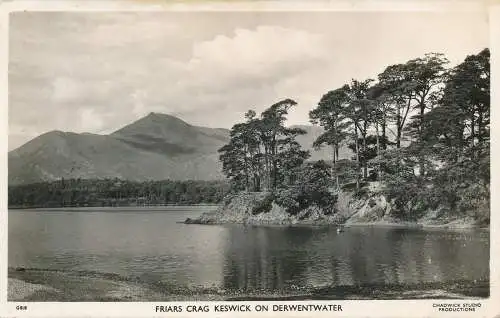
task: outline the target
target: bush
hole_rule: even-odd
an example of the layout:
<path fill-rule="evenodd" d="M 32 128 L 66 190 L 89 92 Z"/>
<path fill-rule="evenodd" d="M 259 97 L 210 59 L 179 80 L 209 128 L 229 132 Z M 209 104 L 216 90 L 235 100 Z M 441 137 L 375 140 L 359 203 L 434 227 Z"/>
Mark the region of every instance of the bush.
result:
<path fill-rule="evenodd" d="M 305 165 L 299 172 L 296 181 L 289 187 L 278 191 L 275 199 L 276 203 L 285 208 L 288 213 L 295 215 L 308 207 L 315 206 L 323 210 L 325 214 L 329 214 L 333 212 L 333 206 L 338 198 L 329 191 L 329 184 L 331 179 L 329 167 L 326 163 L 320 161 L 315 163 Z"/>
<path fill-rule="evenodd" d="M 271 210 L 273 201 L 275 200 L 275 196 L 271 193 L 267 195 L 262 200 L 257 202 L 257 203 L 252 209 L 252 214 L 255 215 L 268 212 Z"/>

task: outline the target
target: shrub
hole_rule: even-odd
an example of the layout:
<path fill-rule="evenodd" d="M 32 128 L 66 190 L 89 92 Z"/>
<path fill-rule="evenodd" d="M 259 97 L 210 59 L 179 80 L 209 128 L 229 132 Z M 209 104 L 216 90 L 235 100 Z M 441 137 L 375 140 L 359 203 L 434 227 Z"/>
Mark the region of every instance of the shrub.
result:
<path fill-rule="evenodd" d="M 268 212 L 271 210 L 273 201 L 275 200 L 275 196 L 271 193 L 267 195 L 262 199 L 263 200 L 257 201 L 256 205 L 252 208 L 252 214 L 255 215 Z"/>
<path fill-rule="evenodd" d="M 287 188 L 278 191 L 275 199 L 276 203 L 285 208 L 289 214 L 295 215 L 301 211 L 311 206 L 316 206 L 325 211 L 325 215 L 333 212 L 333 206 L 336 201 L 336 197 L 329 190 L 329 184 L 331 179 L 330 172 L 330 167 L 322 161 L 317 162 L 304 165 L 298 173 L 297 178 L 293 184 Z"/>

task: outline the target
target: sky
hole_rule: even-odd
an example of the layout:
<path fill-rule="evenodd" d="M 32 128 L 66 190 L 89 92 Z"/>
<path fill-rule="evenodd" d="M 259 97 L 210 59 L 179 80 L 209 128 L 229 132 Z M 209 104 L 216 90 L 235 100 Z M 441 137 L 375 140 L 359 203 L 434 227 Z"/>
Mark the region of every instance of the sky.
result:
<path fill-rule="evenodd" d="M 402 63 L 430 52 L 444 53 L 453 67 L 468 55 L 477 53 L 488 45 L 488 22 L 486 13 L 474 12 L 281 12 L 18 12 L 10 14 L 9 45 L 9 151 L 41 134 L 53 130 L 108 134 L 152 112 L 168 113 L 198 126 L 231 128 L 249 108 L 260 112 L 277 101 L 287 98 L 293 98 L 299 105 L 288 116 L 290 124 L 308 124 L 308 114 L 317 104 L 323 94 L 354 79 L 374 78 L 390 64 Z"/>

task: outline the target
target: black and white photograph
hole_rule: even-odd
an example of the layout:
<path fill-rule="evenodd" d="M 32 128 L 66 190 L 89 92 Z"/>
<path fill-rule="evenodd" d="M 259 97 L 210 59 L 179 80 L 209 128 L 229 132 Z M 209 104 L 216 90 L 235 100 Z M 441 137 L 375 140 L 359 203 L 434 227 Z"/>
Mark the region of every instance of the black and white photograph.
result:
<path fill-rule="evenodd" d="M 158 302 L 157 315 L 186 309 L 167 305 L 172 302 L 242 302 L 257 301 L 327 301 L 325 306 L 344 300 L 405 300 L 442 299 L 476 303 L 490 298 L 490 38 L 488 10 L 352 11 L 263 10 L 95 11 L 27 11 L 10 12 L 8 30 L 8 212 L 7 301 L 28 304 L 32 302 Z"/>

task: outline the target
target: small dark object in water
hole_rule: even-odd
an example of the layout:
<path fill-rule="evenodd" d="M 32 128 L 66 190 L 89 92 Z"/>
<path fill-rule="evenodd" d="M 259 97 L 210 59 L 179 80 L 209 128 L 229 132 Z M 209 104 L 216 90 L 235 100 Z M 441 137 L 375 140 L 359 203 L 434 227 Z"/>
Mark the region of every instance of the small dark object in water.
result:
<path fill-rule="evenodd" d="M 27 270 L 23 267 L 17 267 L 15 270 L 19 272 L 23 272 Z"/>
<path fill-rule="evenodd" d="M 184 222 L 184 224 L 201 224 L 200 221 L 199 221 L 195 219 L 187 218 Z"/>
<path fill-rule="evenodd" d="M 339 233 L 344 232 L 344 228 L 342 227 L 337 227 L 337 233 Z"/>

